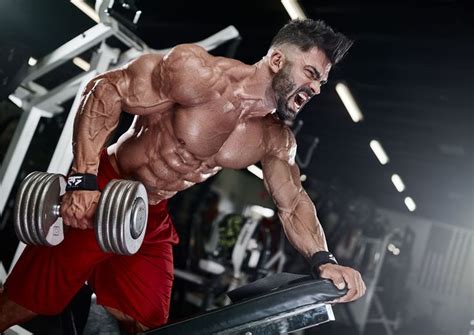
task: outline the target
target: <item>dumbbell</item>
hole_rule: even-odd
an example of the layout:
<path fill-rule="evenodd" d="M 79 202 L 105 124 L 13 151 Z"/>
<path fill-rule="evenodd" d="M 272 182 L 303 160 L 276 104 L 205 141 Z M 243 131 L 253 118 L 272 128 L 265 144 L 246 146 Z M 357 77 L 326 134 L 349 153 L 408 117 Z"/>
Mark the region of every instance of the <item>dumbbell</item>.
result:
<path fill-rule="evenodd" d="M 95 215 L 95 221 L 94 228 L 97 241 L 102 251 L 125 255 L 131 255 L 137 252 L 143 241 L 146 229 L 148 212 L 148 199 L 145 187 L 140 182 L 116 179 L 109 182 L 101 194 Z M 14 223 L 15 231 L 19 239 L 26 244 L 49 246 L 59 245 L 64 239 L 65 232 L 62 218 L 60 216 L 60 202 L 66 188 L 66 178 L 62 175 L 35 171 L 29 174 L 22 182 L 17 193 L 14 211 Z"/>

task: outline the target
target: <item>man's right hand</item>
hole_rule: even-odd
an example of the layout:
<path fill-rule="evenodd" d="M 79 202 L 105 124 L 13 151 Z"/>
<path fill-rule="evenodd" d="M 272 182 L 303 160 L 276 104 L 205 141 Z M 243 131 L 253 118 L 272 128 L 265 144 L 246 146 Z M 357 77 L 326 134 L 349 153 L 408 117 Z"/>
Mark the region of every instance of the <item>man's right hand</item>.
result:
<path fill-rule="evenodd" d="M 93 221 L 101 192 L 97 191 L 69 191 L 63 196 L 61 206 L 61 216 L 65 225 L 81 229 L 93 228 Z"/>

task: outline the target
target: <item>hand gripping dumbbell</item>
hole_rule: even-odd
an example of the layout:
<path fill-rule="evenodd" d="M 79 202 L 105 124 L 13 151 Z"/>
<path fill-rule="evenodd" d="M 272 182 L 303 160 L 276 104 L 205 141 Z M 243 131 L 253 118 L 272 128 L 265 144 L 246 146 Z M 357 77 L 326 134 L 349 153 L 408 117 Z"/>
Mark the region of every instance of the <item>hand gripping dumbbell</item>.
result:
<path fill-rule="evenodd" d="M 101 194 L 95 215 L 95 222 L 94 226 L 97 242 L 103 251 L 126 255 L 130 255 L 136 253 L 142 244 L 146 230 L 148 211 L 148 198 L 144 185 L 138 182 L 127 180 L 111 180 Z M 63 175 L 40 172 L 31 172 L 22 182 L 17 193 L 14 212 L 14 223 L 16 234 L 21 241 L 27 244 L 53 246 L 60 244 L 64 238 L 64 230 L 63 221 L 60 215 L 60 202 L 66 188 L 66 179 Z"/>

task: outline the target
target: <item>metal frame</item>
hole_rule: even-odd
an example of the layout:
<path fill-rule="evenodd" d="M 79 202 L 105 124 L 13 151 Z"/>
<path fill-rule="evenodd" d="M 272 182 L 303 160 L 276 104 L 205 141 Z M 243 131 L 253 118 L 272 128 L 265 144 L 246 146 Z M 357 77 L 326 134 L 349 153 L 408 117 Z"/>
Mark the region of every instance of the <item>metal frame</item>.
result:
<path fill-rule="evenodd" d="M 25 156 L 41 117 L 50 117 L 59 111 L 57 103 L 62 103 L 77 94 L 79 94 L 77 90 L 81 82 L 85 81 L 88 76 L 79 76 L 62 84 L 50 91 L 44 90 L 42 95 L 34 91 L 30 93 L 24 89 L 36 79 L 61 65 L 82 52 L 94 46 L 112 35 L 114 30 L 100 23 L 84 33 L 74 38 L 45 57 L 29 70 L 27 75 L 18 89 L 11 95 L 10 100 L 17 103 L 24 111 L 21 117 L 7 151 L 0 170 L 0 205 L 0 215 L 2 214 Z"/>
<path fill-rule="evenodd" d="M 377 250 L 374 260 L 375 264 L 371 274 L 367 274 L 361 273 L 367 287 L 366 293 L 364 297 L 346 306 L 350 312 L 359 334 L 363 334 L 368 323 L 381 323 L 387 335 L 393 335 L 393 330 L 399 321 L 391 320 L 387 318 L 377 293 L 380 275 L 387 252 L 387 247 L 394 235 L 399 230 L 392 230 L 382 238 L 376 238 L 362 237 L 360 243 L 362 247 L 354 257 L 357 261 L 355 263 L 360 262 L 367 246 L 372 245 L 376 246 L 374 250 Z M 375 311 L 375 318 L 373 316 Z"/>

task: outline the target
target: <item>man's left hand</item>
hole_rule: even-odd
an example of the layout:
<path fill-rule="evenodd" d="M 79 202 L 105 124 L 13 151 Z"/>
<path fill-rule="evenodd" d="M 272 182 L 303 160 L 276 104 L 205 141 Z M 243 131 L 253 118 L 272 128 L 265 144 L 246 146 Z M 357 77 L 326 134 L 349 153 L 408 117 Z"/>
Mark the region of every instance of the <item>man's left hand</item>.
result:
<path fill-rule="evenodd" d="M 360 274 L 357 270 L 347 267 L 336 264 L 328 263 L 319 266 L 319 276 L 322 278 L 331 280 L 337 288 L 341 290 L 347 287 L 348 291 L 347 294 L 340 298 L 333 301 L 333 302 L 342 303 L 353 301 L 360 298 L 365 294 L 366 288 L 365 284 Z"/>

